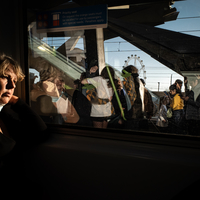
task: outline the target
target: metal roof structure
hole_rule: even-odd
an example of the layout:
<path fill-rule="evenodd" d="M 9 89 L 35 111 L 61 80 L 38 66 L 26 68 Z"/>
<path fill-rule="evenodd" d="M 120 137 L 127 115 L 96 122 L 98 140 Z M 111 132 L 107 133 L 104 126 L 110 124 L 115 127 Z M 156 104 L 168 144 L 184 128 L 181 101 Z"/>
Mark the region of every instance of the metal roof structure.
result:
<path fill-rule="evenodd" d="M 116 33 L 120 36 L 125 39 L 132 44 L 150 55 L 155 59 L 168 67 L 176 72 L 181 74 L 181 71 L 197 71 L 200 67 L 200 50 L 199 46 L 200 42 L 200 38 L 198 37 L 188 35 L 155 27 L 142 24 L 130 23 L 132 24 L 126 22 L 113 19 L 109 19 L 109 24 L 108 29 Z"/>
<path fill-rule="evenodd" d="M 199 46 L 200 38 L 177 32 L 161 29 L 154 26 L 163 24 L 168 21 L 176 20 L 179 13 L 173 5 L 174 1 L 170 0 L 125 0 L 121 1 L 117 0 L 75 0 L 71 1 L 67 0 L 59 0 L 55 1 L 51 0 L 47 2 L 44 0 L 36 0 L 34 1 L 27 1 L 29 20 L 34 18 L 35 12 L 43 10 L 77 7 L 94 5 L 105 4 L 109 7 L 125 5 L 129 5 L 129 9 L 118 9 L 108 10 L 108 28 L 104 30 L 104 38 L 105 40 L 119 36 L 123 38 L 148 54 L 158 61 L 180 74 L 181 74 L 181 71 L 197 71 L 200 66 L 200 50 Z M 62 35 L 62 33 L 49 33 L 54 37 Z M 180 1 L 182 0 L 175 0 Z"/>

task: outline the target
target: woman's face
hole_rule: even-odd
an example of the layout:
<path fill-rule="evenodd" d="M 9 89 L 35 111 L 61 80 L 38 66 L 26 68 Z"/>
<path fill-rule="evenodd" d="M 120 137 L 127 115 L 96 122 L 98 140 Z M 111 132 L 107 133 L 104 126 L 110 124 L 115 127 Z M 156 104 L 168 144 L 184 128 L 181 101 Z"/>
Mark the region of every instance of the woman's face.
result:
<path fill-rule="evenodd" d="M 13 95 L 15 87 L 16 87 L 17 77 L 13 70 L 13 66 L 11 65 L 9 65 L 4 73 L 6 75 L 2 75 L 0 78 L 0 103 L 3 104 L 7 104 L 10 100 Z"/>
<path fill-rule="evenodd" d="M 176 83 L 176 87 L 181 90 L 182 86 L 182 84 L 178 83 Z"/>
<path fill-rule="evenodd" d="M 98 66 L 94 66 L 90 68 L 90 74 L 93 73 L 94 73 L 98 70 Z"/>
<path fill-rule="evenodd" d="M 167 105 L 169 102 L 169 98 L 167 96 L 164 100 L 165 104 Z"/>
<path fill-rule="evenodd" d="M 59 92 L 60 94 L 63 90 L 64 86 L 64 80 L 63 82 L 60 78 L 56 78 L 54 81 L 55 85 L 56 85 Z"/>
<path fill-rule="evenodd" d="M 176 93 L 176 89 L 172 90 L 170 90 L 170 94 L 173 95 L 177 94 Z"/>

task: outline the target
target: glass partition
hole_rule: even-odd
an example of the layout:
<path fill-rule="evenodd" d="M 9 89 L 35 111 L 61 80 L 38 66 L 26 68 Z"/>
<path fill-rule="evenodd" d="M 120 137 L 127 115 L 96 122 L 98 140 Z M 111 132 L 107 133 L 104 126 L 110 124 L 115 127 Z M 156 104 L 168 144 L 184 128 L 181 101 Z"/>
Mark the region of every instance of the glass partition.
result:
<path fill-rule="evenodd" d="M 96 28 L 70 30 L 66 29 L 55 32 L 38 32 L 35 19 L 28 26 L 29 35 L 28 39 L 29 53 L 30 91 L 31 106 L 36 110 L 46 123 L 82 126 L 100 128 L 107 128 L 134 131 L 148 131 L 160 133 L 195 135 L 199 135 L 200 105 L 200 47 L 200 17 L 199 13 L 200 3 L 194 0 L 189 1 L 176 1 L 172 4 L 157 3 L 155 2 L 144 6 L 131 4 L 127 9 L 108 9 L 108 21 L 107 28 L 103 28 L 104 37 L 102 46 L 97 45 Z M 98 66 L 102 57 L 105 62 L 104 66 Z M 97 52 L 105 52 L 100 57 Z M 148 12 L 156 9 L 160 12 Z"/>

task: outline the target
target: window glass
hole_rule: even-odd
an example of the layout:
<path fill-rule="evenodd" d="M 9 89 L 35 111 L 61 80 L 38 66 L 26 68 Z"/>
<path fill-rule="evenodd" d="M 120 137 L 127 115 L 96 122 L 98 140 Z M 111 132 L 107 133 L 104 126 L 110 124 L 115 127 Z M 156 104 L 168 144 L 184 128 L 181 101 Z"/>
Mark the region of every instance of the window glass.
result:
<path fill-rule="evenodd" d="M 174 134 L 199 135 L 200 105 L 200 75 L 199 71 L 200 63 L 199 49 L 200 35 L 200 17 L 199 12 L 200 2 L 193 0 L 189 1 L 176 1 L 172 3 L 158 3 L 130 5 L 128 9 L 111 9 L 108 4 L 108 27 L 101 29 L 103 36 L 98 36 L 99 31 L 93 28 L 87 29 L 82 28 L 74 30 L 67 29 L 55 32 L 48 31 L 38 32 L 34 19 L 29 25 L 29 61 L 31 106 L 37 111 L 46 123 L 63 124 L 72 124 L 78 126 L 90 126 L 98 128 L 114 128 L 135 131 L 147 131 Z"/>

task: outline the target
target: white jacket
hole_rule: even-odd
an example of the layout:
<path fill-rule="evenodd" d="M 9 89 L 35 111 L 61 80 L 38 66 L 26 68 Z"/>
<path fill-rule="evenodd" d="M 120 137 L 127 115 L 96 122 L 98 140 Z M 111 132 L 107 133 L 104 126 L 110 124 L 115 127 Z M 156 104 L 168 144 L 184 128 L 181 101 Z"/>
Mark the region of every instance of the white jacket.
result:
<path fill-rule="evenodd" d="M 168 126 L 167 113 L 167 109 L 166 105 L 161 105 L 161 107 L 159 111 L 159 115 L 158 116 L 156 125 L 160 127 L 167 127 Z M 163 122 L 163 120 L 166 120 L 166 122 Z"/>

